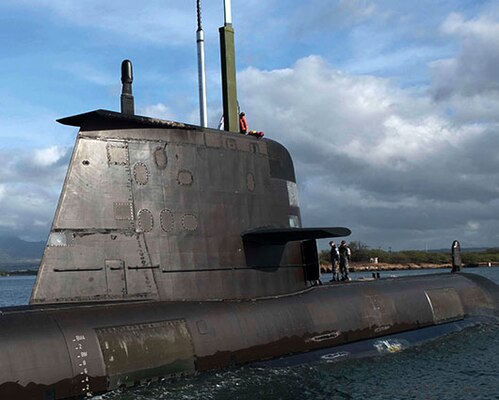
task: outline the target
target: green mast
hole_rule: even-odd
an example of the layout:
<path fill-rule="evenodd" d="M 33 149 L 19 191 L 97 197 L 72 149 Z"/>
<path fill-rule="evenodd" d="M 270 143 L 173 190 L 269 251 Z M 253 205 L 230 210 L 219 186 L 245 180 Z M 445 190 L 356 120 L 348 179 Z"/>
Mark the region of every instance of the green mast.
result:
<path fill-rule="evenodd" d="M 228 131 L 239 132 L 239 122 L 237 96 L 236 69 L 235 62 L 234 30 L 232 26 L 231 11 L 231 7 L 230 0 L 224 0 L 224 7 L 225 21 L 224 26 L 219 28 L 220 37 L 221 57 L 222 89 L 224 124 L 224 129 Z"/>

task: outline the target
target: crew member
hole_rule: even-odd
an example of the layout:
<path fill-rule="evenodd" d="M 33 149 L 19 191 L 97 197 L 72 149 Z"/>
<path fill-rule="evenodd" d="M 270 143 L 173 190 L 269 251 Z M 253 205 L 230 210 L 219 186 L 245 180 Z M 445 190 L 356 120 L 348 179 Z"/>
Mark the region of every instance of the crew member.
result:
<path fill-rule="evenodd" d="M 331 241 L 329 242 L 330 248 L 330 258 L 332 270 L 332 279 L 329 281 L 331 282 L 340 280 L 339 276 L 338 267 L 339 257 L 340 259 L 338 248 L 334 242 L 335 241 Z"/>
<path fill-rule="evenodd" d="M 342 240 L 338 250 L 339 252 L 339 260 L 341 277 L 341 281 L 350 281 L 348 266 L 351 256 L 351 252 L 345 241 L 346 240 Z"/>
<path fill-rule="evenodd" d="M 452 256 L 452 268 L 451 272 L 457 272 L 461 271 L 462 264 L 461 257 L 461 250 L 459 241 L 455 240 L 452 244 L 451 252 Z"/>
<path fill-rule="evenodd" d="M 239 119 L 240 133 L 246 134 L 248 131 L 248 127 L 244 112 L 241 112 L 239 115 Z"/>

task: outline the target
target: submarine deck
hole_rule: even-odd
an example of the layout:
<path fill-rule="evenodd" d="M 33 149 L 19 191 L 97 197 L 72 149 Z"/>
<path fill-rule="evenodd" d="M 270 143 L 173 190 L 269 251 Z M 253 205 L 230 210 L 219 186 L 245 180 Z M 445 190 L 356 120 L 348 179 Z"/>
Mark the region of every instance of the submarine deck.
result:
<path fill-rule="evenodd" d="M 423 274 L 415 276 L 411 276 L 385 277 L 376 279 L 370 278 L 352 279 L 351 281 L 337 282 L 325 282 L 320 285 L 312 286 L 302 290 L 279 295 L 266 296 L 244 299 L 215 299 L 199 301 L 161 301 L 145 299 L 146 300 L 108 301 L 92 302 L 70 303 L 56 303 L 34 304 L 0 307 L 0 316 L 7 314 L 44 310 L 48 310 L 103 307 L 116 306 L 128 304 L 156 304 L 160 303 L 173 304 L 177 303 L 181 304 L 190 303 L 218 303 L 223 302 L 228 303 L 233 302 L 238 303 L 251 301 L 252 302 L 298 296 L 315 290 L 338 289 L 348 287 L 357 287 L 371 284 L 376 282 L 381 284 L 395 281 L 401 283 L 409 281 L 414 283 L 425 280 L 428 276 L 437 277 L 453 276 L 448 273 L 433 273 L 431 274 Z M 477 280 L 488 288 L 490 283 L 494 284 L 487 279 L 476 274 L 462 272 L 455 275 L 461 275 L 472 280 Z"/>

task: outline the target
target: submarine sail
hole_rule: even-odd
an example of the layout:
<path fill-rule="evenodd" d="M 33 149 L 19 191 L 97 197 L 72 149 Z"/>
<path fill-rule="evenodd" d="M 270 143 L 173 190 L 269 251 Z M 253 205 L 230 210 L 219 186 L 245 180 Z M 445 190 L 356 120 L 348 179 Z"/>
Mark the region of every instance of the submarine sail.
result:
<path fill-rule="evenodd" d="M 283 146 L 273 140 L 257 140 L 253 137 L 103 110 L 58 120 L 64 124 L 80 126 L 80 129 L 30 304 L 81 302 L 152 300 L 166 301 L 189 300 L 240 299 L 283 294 L 304 289 L 309 285 L 303 277 L 301 240 L 349 235 L 350 231 L 345 228 L 314 230 L 300 228 L 300 212 L 297 199 L 294 168 L 289 154 Z"/>

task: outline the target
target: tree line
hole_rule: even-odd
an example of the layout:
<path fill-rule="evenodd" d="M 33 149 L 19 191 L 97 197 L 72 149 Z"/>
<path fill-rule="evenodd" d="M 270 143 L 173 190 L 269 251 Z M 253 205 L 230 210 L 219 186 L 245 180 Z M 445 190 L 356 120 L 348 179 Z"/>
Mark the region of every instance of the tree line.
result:
<path fill-rule="evenodd" d="M 430 252 L 415 250 L 387 251 L 380 249 L 373 249 L 366 245 L 358 241 L 353 241 L 348 244 L 351 250 L 351 262 L 368 262 L 373 258 L 378 258 L 379 263 L 400 264 L 414 263 L 419 264 L 423 263 L 436 264 L 447 264 L 451 263 L 451 251 L 449 246 L 449 252 Z M 481 263 L 499 263 L 499 248 L 490 248 L 482 251 L 472 252 L 465 251 L 461 253 L 463 264 L 472 266 Z M 321 264 L 330 264 L 329 254 L 329 250 L 322 250 L 319 255 Z"/>

